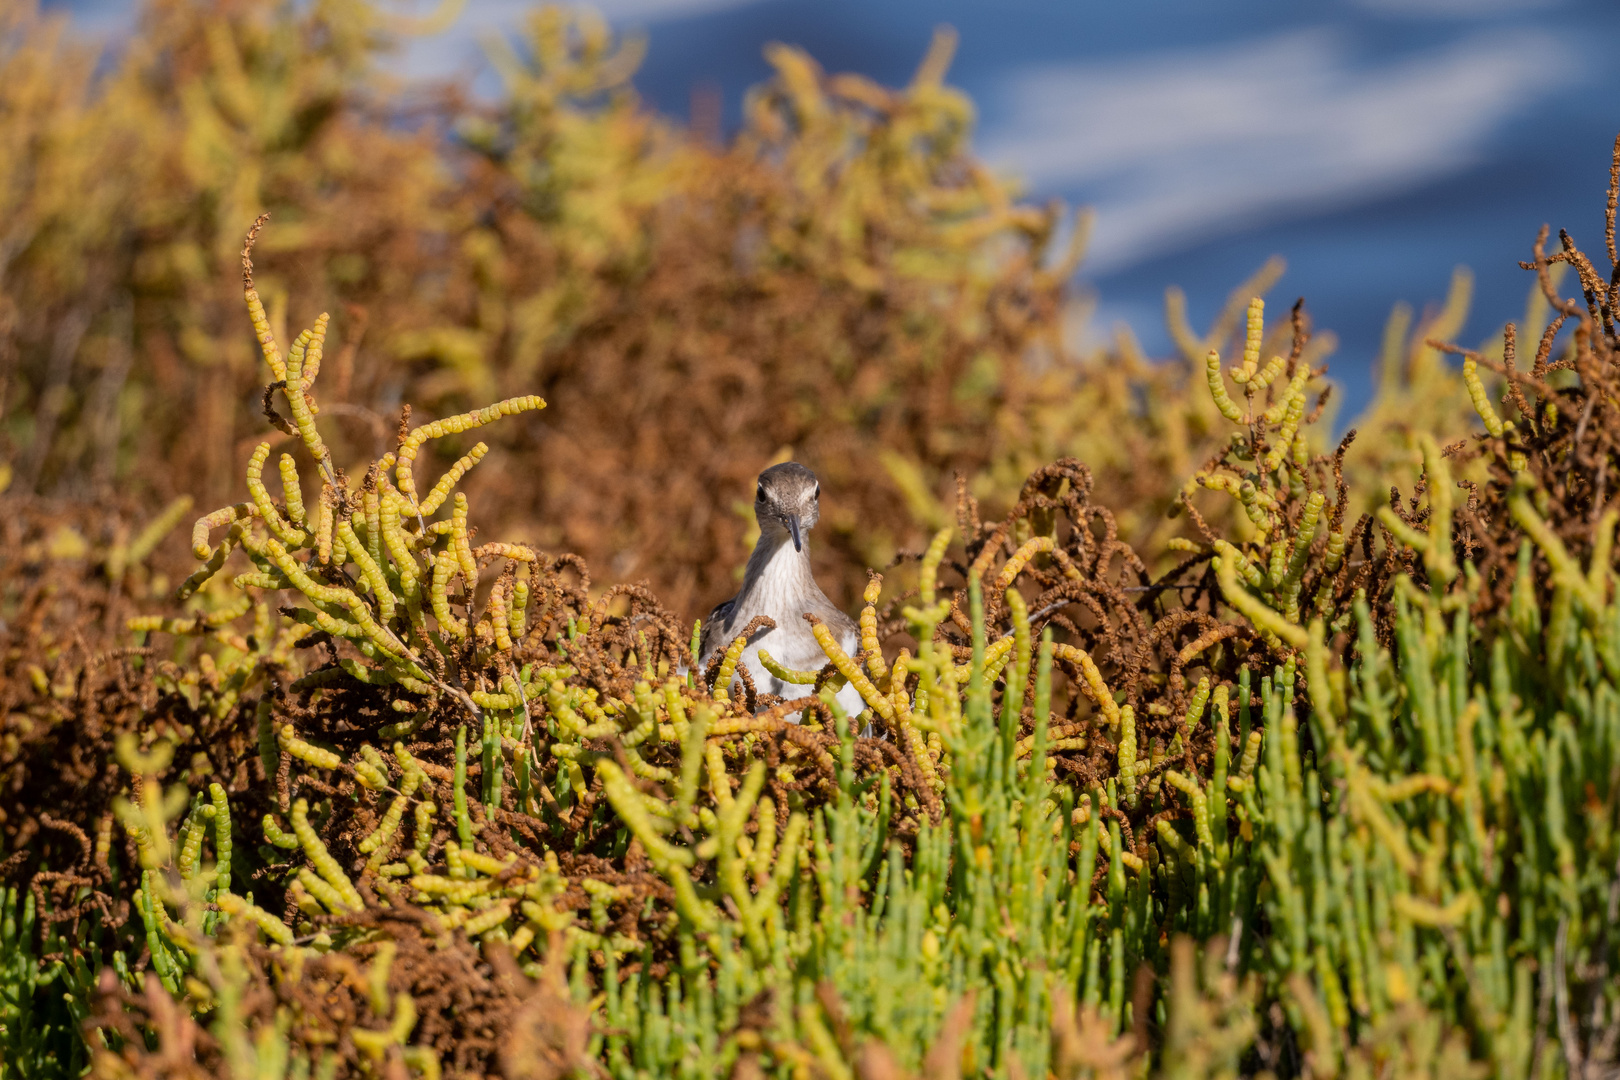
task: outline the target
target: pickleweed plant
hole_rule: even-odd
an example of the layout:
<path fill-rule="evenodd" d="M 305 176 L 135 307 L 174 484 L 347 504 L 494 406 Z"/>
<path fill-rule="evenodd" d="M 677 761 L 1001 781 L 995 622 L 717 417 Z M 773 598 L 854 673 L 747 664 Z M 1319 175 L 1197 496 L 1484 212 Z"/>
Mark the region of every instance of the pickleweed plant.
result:
<path fill-rule="evenodd" d="M 1458 379 L 1483 428 L 1463 443 L 1412 433 L 1413 484 L 1356 519 L 1343 454 L 1312 442 L 1322 379 L 1302 309 L 1268 330 L 1260 300 L 1231 308 L 1244 327 L 1240 359 L 1222 361 L 1222 326 L 1180 345 L 1204 349 L 1207 403 L 1233 436 L 1174 497 L 1195 531 L 1169 570 L 1131 548 L 1084 462 L 1062 458 L 1027 475 L 1005 517 L 985 522 L 967 482 L 923 551 L 867 579 L 853 652 L 812 619 L 825 662 L 800 671 L 760 654 L 789 697 L 760 692 L 739 662 L 755 624 L 699 669 L 692 654 L 703 635 L 637 584 L 592 585 L 583 561 L 536 544 L 480 541 L 463 480 L 492 451 L 462 436 L 543 404 L 528 396 L 416 426 L 403 416 L 393 449 L 347 472 L 321 431 L 325 317 L 283 349 L 250 273 L 257 223 L 243 253 L 244 295 L 269 374 L 262 414 L 281 433 L 247 452 L 244 500 L 198 519 L 181 611 L 133 620 L 144 641 L 121 654 L 19 670 L 68 760 L 111 758 L 58 807 L 37 809 L 8 868 L 38 857 L 27 887 L 0 893 L 0 1046 L 31 1075 L 86 1067 L 105 1077 L 526 1075 L 858 1077 L 1595 1077 L 1620 1057 L 1620 631 L 1615 563 L 1616 289 L 1569 240 L 1529 262 L 1556 313 L 1525 372 L 1510 328 L 1500 358 L 1465 349 Z M 422 475 L 435 440 L 460 456 L 437 477 Z M 1583 297 L 1561 299 L 1551 266 L 1568 265 Z M 949 114 L 954 100 L 921 83 L 918 105 Z M 835 705 L 845 686 L 859 694 L 854 716 Z"/>
<path fill-rule="evenodd" d="M 317 638 L 342 640 L 358 655 L 341 666 L 352 678 L 402 689 L 393 707 L 411 715 L 448 693 L 477 717 L 480 711 L 462 681 L 458 653 L 509 653 L 524 634 L 529 587 L 514 574 L 499 575 L 481 613 L 470 613 L 482 566 L 498 559 L 533 567 L 539 556 L 522 543 L 472 544 L 467 502 L 454 485 L 489 452 L 486 443 L 476 443 L 429 489 L 419 492 L 414 466 L 424 444 L 477 429 L 498 419 L 545 407 L 535 395 L 508 399 L 485 408 L 412 427 L 402 419 L 397 448 L 365 467 L 358 483 L 336 465 L 318 427 L 319 406 L 313 390 L 323 359 L 327 315 L 299 334 L 283 356 L 253 283 L 251 250 L 268 215 L 256 221 L 242 252 L 244 296 L 271 380 L 264 393 L 264 413 L 283 434 L 296 439 L 315 464 L 316 495 L 307 502 L 296 458 L 286 451 L 276 460 L 281 497 L 273 497 L 264 476 L 274 443 L 261 441 L 249 457 L 245 473 L 249 499 L 198 518 L 192 532 L 192 552 L 204 565 L 179 587 L 182 600 L 197 595 L 218 581 L 234 551 L 240 550 L 252 567 L 227 579 L 233 597 L 214 595 L 214 609 L 191 619 L 142 618 L 131 622 L 131 630 L 210 635 L 227 649 L 216 669 L 225 684 L 218 707 L 228 709 L 271 670 L 288 664 L 291 651 Z M 265 597 L 282 593 L 297 603 L 274 614 Z M 231 625 L 253 613 L 254 633 L 246 636 Z M 284 418 L 273 403 L 278 392 L 290 415 Z"/>

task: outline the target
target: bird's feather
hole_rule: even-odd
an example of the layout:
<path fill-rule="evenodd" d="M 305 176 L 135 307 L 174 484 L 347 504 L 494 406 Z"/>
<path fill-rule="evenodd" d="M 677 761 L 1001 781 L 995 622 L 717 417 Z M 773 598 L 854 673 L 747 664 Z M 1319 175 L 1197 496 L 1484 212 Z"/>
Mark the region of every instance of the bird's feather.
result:
<path fill-rule="evenodd" d="M 705 662 L 718 642 L 729 639 L 725 637 L 735 600 L 734 597 L 719 604 L 710 614 L 701 629 L 699 656 L 701 662 Z"/>
<path fill-rule="evenodd" d="M 822 592 L 811 571 L 807 539 L 802 536 L 797 541 L 783 525 L 781 512 L 770 509 L 775 503 L 787 507 L 806 531 L 818 517 L 816 500 L 819 489 L 813 473 L 799 465 L 773 467 L 760 477 L 761 502 L 757 507 L 762 533 L 746 567 L 741 587 L 735 596 L 715 608 L 701 632 L 698 662 L 701 670 L 758 616 L 767 616 L 775 627 L 754 632 L 738 660 L 758 691 L 791 699 L 808 695 L 810 686 L 784 682 L 769 673 L 757 657 L 762 646 L 782 666 L 800 671 L 819 671 L 828 661 L 806 616 L 824 623 L 842 649 L 852 656 L 858 649 L 858 625 Z M 864 706 L 854 686 L 846 686 L 838 695 L 839 705 L 852 715 Z"/>

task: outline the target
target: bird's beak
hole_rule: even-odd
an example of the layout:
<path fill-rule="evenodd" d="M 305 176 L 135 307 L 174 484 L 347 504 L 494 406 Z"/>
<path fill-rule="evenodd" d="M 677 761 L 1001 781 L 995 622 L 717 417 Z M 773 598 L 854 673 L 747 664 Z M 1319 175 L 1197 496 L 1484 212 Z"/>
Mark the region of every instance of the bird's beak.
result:
<path fill-rule="evenodd" d="M 790 513 L 787 517 L 787 523 L 796 551 L 802 551 L 802 542 L 800 521 L 798 515 Z"/>

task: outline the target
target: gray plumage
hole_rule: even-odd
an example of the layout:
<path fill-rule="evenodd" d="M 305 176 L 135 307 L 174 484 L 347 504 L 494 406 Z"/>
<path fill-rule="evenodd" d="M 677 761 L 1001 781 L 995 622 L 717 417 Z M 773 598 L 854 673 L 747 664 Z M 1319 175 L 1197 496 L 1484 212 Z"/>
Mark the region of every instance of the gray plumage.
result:
<path fill-rule="evenodd" d="M 738 664 L 746 667 L 757 691 L 792 699 L 809 694 L 811 687 L 780 682 L 760 664 L 757 654 L 761 645 L 780 665 L 799 670 L 820 670 L 828 661 L 803 614 L 812 614 L 825 623 L 843 649 L 853 657 L 858 649 L 858 625 L 827 598 L 812 576 L 807 535 L 819 518 L 819 484 L 812 470 L 793 462 L 770 467 L 759 476 L 754 510 L 761 534 L 747 564 L 738 595 L 716 607 L 702 629 L 699 664 L 705 666 L 716 653 L 723 651 L 754 618 L 763 614 L 775 621 L 776 629 L 755 631 Z M 837 694 L 840 705 L 853 717 L 865 706 L 854 686 L 847 686 Z"/>

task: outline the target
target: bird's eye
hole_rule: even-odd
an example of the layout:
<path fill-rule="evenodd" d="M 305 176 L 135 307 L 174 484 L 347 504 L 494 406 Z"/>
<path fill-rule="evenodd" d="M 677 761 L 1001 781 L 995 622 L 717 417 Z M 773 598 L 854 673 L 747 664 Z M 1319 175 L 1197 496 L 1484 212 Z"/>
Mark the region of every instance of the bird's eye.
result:
<path fill-rule="evenodd" d="M 766 498 L 765 491 L 762 484 L 757 486 L 756 495 L 756 501 L 763 502 Z"/>
<path fill-rule="evenodd" d="M 813 498 L 819 499 L 820 489 L 819 483 L 814 487 Z"/>

